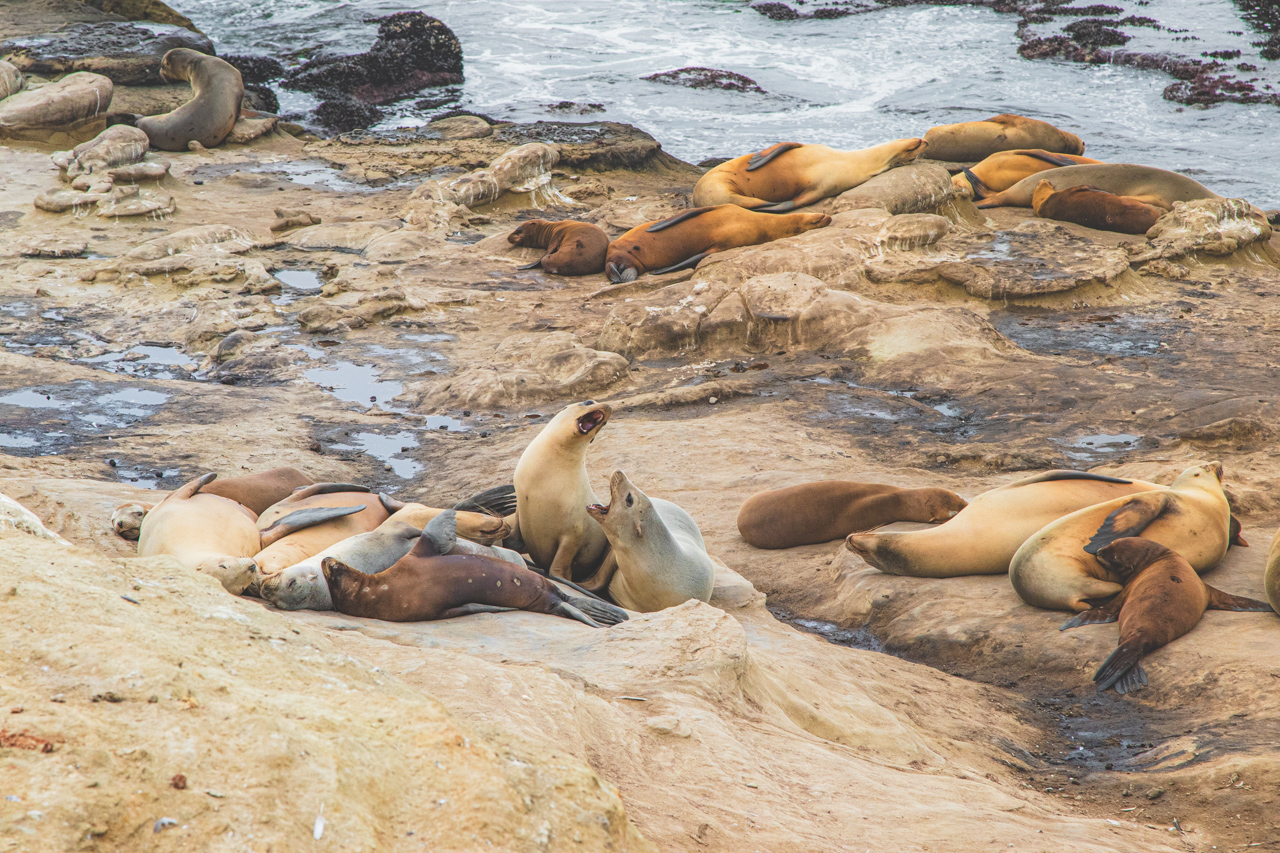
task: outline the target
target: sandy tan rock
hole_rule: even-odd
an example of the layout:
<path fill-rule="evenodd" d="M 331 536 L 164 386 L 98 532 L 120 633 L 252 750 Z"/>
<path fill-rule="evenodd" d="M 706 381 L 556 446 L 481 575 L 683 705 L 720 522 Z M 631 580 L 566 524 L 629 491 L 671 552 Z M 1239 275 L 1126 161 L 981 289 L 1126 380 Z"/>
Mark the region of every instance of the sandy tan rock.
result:
<path fill-rule="evenodd" d="M 112 98 L 112 80 L 101 75 L 88 72 L 77 72 L 37 88 L 28 88 L 4 99 L 0 104 L 0 137 L 16 135 L 31 132 L 73 129 L 107 112 Z"/>
<path fill-rule="evenodd" d="M 437 132 L 441 139 L 448 140 L 470 139 L 487 137 L 493 135 L 493 128 L 488 122 L 478 116 L 460 115 L 431 122 L 428 126 L 430 130 Z"/>
<path fill-rule="evenodd" d="M 25 86 L 25 79 L 21 72 L 12 64 L 0 59 L 0 101 L 20 91 Z"/>
<path fill-rule="evenodd" d="M 260 114 L 252 117 L 241 115 L 226 138 L 226 142 L 241 144 L 245 144 L 274 131 L 279 122 L 279 116 L 264 114 Z"/>
<path fill-rule="evenodd" d="M 1135 263 L 1160 259 L 1173 260 L 1199 253 L 1210 256 L 1225 256 L 1254 244 L 1265 246 L 1272 236 L 1272 229 L 1265 216 L 1259 215 L 1249 203 L 1242 199 L 1201 199 L 1188 202 L 1175 202 L 1173 210 L 1163 215 L 1147 233 L 1147 242 L 1131 249 L 1131 260 Z M 1280 259 L 1272 258 L 1273 263 Z"/>
<path fill-rule="evenodd" d="M 0 536 L 13 531 L 69 546 L 69 542 L 46 528 L 37 515 L 14 499 L 0 492 Z"/>
<path fill-rule="evenodd" d="M 895 214 L 929 213 L 937 210 L 956 198 L 956 191 L 951 181 L 950 173 L 943 167 L 932 164 L 908 164 L 878 175 L 860 185 L 837 196 L 832 201 L 832 211 L 837 212 L 868 208 L 879 208 Z"/>
<path fill-rule="evenodd" d="M 418 259 L 439 241 L 420 231 L 408 229 L 402 229 L 373 238 L 366 246 L 363 253 L 367 260 L 383 263 L 401 263 Z"/>
<path fill-rule="evenodd" d="M 36 196 L 33 203 L 36 208 L 50 212 L 63 212 L 93 207 L 109 197 L 109 192 L 84 192 L 77 190 L 64 190 L 47 191 Z"/>
<path fill-rule="evenodd" d="M 173 196 L 142 196 L 135 193 L 131 196 L 118 199 L 104 199 L 97 204 L 96 215 L 102 218 L 111 218 L 149 215 L 156 219 L 176 213 L 176 202 Z"/>
<path fill-rule="evenodd" d="M 72 179 L 79 175 L 100 172 L 141 162 L 149 149 L 149 140 L 145 133 L 137 128 L 125 125 L 116 125 L 105 130 L 93 139 L 75 147 L 71 152 L 56 152 L 50 159 L 64 171 L 66 179 Z"/>
<path fill-rule="evenodd" d="M 357 253 L 362 253 L 375 238 L 400 230 L 404 224 L 400 219 L 384 219 L 370 222 L 348 222 L 314 225 L 293 231 L 282 238 L 285 243 L 300 249 L 313 250 L 330 250 Z"/>

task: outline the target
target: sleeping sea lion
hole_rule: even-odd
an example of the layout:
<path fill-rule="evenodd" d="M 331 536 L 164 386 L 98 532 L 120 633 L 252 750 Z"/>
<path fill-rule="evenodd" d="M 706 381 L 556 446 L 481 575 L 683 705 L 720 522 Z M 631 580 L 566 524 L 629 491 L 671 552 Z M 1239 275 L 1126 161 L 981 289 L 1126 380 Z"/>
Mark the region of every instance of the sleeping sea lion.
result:
<path fill-rule="evenodd" d="M 1093 675 L 1099 694 L 1113 687 L 1118 694 L 1125 694 L 1140 689 L 1149 683 L 1141 662 L 1143 657 L 1189 632 L 1200 620 L 1206 609 L 1237 611 L 1268 612 L 1273 609 L 1267 602 L 1229 594 L 1203 583 L 1195 570 L 1182 556 L 1162 545 L 1144 538 L 1126 537 L 1114 541 L 1097 551 L 1096 557 L 1112 575 L 1124 581 L 1124 589 L 1104 605 L 1083 611 L 1064 623 L 1061 631 L 1087 624 L 1099 624 L 1119 621 L 1119 645 Z"/>
<path fill-rule="evenodd" d="M 235 501 L 200 491 L 217 476 L 210 472 L 172 492 L 145 515 L 140 526 L 138 541 L 138 556 L 172 555 L 186 568 L 216 577 L 230 593 L 238 595 L 254 581 L 258 568 L 253 556 L 259 551 L 259 532 L 252 512 Z"/>
<path fill-rule="evenodd" d="M 1132 164 L 1090 164 L 1054 168 L 1031 175 L 1003 191 L 984 198 L 975 205 L 980 208 L 1007 206 L 1018 207 L 1031 207 L 1034 194 L 1041 181 L 1047 181 L 1058 191 L 1077 186 L 1087 186 L 1116 195 L 1132 197 L 1141 202 L 1170 211 L 1174 202 L 1208 198 L 1216 199 L 1221 197 L 1190 178 L 1177 173 L 1152 167 Z"/>
<path fill-rule="evenodd" d="M 999 574 L 1007 572 L 1018 547 L 1046 525 L 1073 512 L 1117 497 L 1163 488 L 1155 484 L 1067 470 L 1054 470 L 1010 483 L 977 496 L 952 519 L 935 528 L 908 532 L 856 533 L 849 536 L 845 546 L 874 567 L 888 573 L 911 576 L 941 578 L 977 574 Z"/>
<path fill-rule="evenodd" d="M 487 545 L 502 541 L 512 533 L 512 525 L 503 518 L 484 512 L 467 512 L 455 512 L 453 517 L 456 528 L 456 535 L 470 541 Z M 400 503 L 384 496 L 383 503 L 388 509 L 394 511 L 389 520 L 406 523 L 423 530 L 443 514 L 454 511 L 426 506 L 418 503 Z"/>
<path fill-rule="evenodd" d="M 244 86 L 240 72 L 224 60 L 185 48 L 177 48 L 167 52 L 161 60 L 160 75 L 167 83 L 188 82 L 194 95 L 189 102 L 169 113 L 137 119 L 136 126 L 147 134 L 153 149 L 169 151 L 187 151 L 192 140 L 209 149 L 218 145 L 231 133 L 239 117 L 244 93 Z"/>
<path fill-rule="evenodd" d="M 1037 216 L 1048 219 L 1069 222 L 1098 230 L 1129 234 L 1145 234 L 1166 211 L 1132 197 L 1116 195 L 1088 186 L 1069 187 L 1058 192 L 1048 180 L 1041 180 L 1033 194 L 1032 206 Z"/>
<path fill-rule="evenodd" d="M 1051 523 L 1027 540 L 1018 550 L 1010 564 L 1010 580 L 1024 602 L 1044 609 L 1083 610 L 1090 606 L 1088 600 L 1106 598 L 1120 592 L 1123 583 L 1095 558 L 1097 551 L 1119 538 L 1140 536 L 1175 550 L 1199 573 L 1219 563 L 1231 543 L 1245 544 L 1233 530 L 1230 509 L 1222 487 L 1223 468 L 1219 462 L 1194 465 L 1182 473 L 1172 486 L 1112 500 L 1073 513 Z"/>
<path fill-rule="evenodd" d="M 948 521 L 966 506 L 966 501 L 951 491 L 939 488 L 906 489 L 888 485 L 829 480 L 761 492 L 749 498 L 742 506 L 737 517 L 737 529 L 749 544 L 761 549 L 779 549 L 831 541 L 897 521 L 933 523 Z"/>
<path fill-rule="evenodd" d="M 422 531 L 408 524 L 390 518 L 373 531 L 346 538 L 303 560 L 263 579 L 258 593 L 263 600 L 282 610 L 333 610 L 332 603 L 321 566 L 322 560 L 328 557 L 336 558 L 353 570 L 370 575 L 386 570 L 407 554 L 417 541 Z"/>
<path fill-rule="evenodd" d="M 952 182 L 957 189 L 969 193 L 974 201 L 1007 189 L 1026 177 L 1053 168 L 1085 164 L 1099 164 L 1103 162 L 1081 156 L 1049 152 L 1042 149 L 1020 149 L 994 153 L 973 166 L 953 175 Z"/>
<path fill-rule="evenodd" d="M 1082 155 L 1086 146 L 1079 137 L 1045 122 L 1013 114 L 1002 114 L 982 121 L 936 126 L 927 131 L 924 137 L 931 158 L 944 161 L 963 162 L 980 161 L 998 152 L 1019 149 L 1040 149 L 1053 153 Z"/>
<path fill-rule="evenodd" d="M 824 145 L 810 145 L 791 142 L 778 143 L 760 152 L 737 157 L 713 167 L 698 180 L 693 193 L 693 207 L 706 207 L 729 204 L 765 212 L 786 212 L 844 192 L 892 168 L 913 162 L 926 148 L 925 140 L 909 137 L 862 150 L 840 151 Z"/>
<path fill-rule="evenodd" d="M 391 513 L 379 495 L 371 493 L 366 487 L 349 484 L 320 483 L 301 488 L 263 512 L 258 521 L 262 547 L 255 556 L 261 579 L 299 562 L 346 538 L 376 529 Z"/>
<path fill-rule="evenodd" d="M 267 508 L 288 497 L 294 490 L 314 483 L 309 477 L 297 469 L 290 467 L 280 467 L 254 474 L 215 480 L 202 487 L 201 492 L 225 497 L 240 503 L 256 514 L 264 512 Z M 143 518 L 156 504 L 132 501 L 116 507 L 111 518 L 112 527 L 121 538 L 136 541 Z"/>
<path fill-rule="evenodd" d="M 642 273 L 660 274 L 693 267 L 710 254 L 737 247 L 755 245 L 800 234 L 830 224 L 832 218 L 826 214 L 806 213 L 776 215 L 751 211 L 733 204 L 722 204 L 717 206 L 695 208 L 665 220 L 643 224 L 624 233 L 609 245 L 606 262 L 606 272 L 612 282 L 634 281 Z"/>
<path fill-rule="evenodd" d="M 530 220 L 523 223 L 508 236 L 508 242 L 515 246 L 542 248 L 548 250 L 538 261 L 518 267 L 521 271 L 540 267 L 550 274 L 570 276 L 588 275 L 603 272 L 609 240 L 608 235 L 596 225 L 575 221 Z"/>
<path fill-rule="evenodd" d="M 714 586 L 715 567 L 707 553 L 704 541 L 697 524 L 687 512 L 673 502 L 645 496 L 619 469 L 611 476 L 609 505 L 594 504 L 586 508 L 607 536 L 615 560 L 594 577 L 583 583 L 583 587 L 594 593 L 607 588 L 610 598 L 622 607 L 642 612 L 652 612 L 679 605 L 692 599 L 709 602 Z"/>

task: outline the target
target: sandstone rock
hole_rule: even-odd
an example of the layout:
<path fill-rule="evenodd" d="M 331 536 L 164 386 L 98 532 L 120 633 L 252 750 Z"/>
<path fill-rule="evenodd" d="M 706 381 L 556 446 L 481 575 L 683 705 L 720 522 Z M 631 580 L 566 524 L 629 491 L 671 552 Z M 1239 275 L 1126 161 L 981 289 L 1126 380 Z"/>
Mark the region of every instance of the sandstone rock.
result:
<path fill-rule="evenodd" d="M 169 24 L 185 28 L 200 35 L 199 29 L 186 17 L 173 9 L 161 0 L 85 0 L 86 4 L 107 13 L 119 16 L 127 20 Z"/>
<path fill-rule="evenodd" d="M 0 59 L 0 101 L 19 91 L 24 87 L 25 83 L 23 75 L 15 66 L 8 62 Z"/>
<path fill-rule="evenodd" d="M 150 152 L 138 163 L 107 169 L 107 175 L 115 182 L 138 182 L 152 180 L 159 180 L 169 173 L 171 166 L 171 161 Z"/>
<path fill-rule="evenodd" d="M 919 250 L 936 243 L 948 234 L 952 227 L 951 222 L 945 217 L 932 214 L 906 214 L 892 217 L 883 224 L 877 236 L 877 242 L 887 249 L 901 251 Z"/>
<path fill-rule="evenodd" d="M 1255 243 L 1265 244 L 1271 238 L 1272 229 L 1265 216 L 1259 215 L 1244 199 L 1200 199 L 1188 202 L 1175 202 L 1173 210 L 1160 218 L 1147 234 L 1147 243 L 1130 248 L 1130 260 L 1135 263 L 1148 262 L 1158 259 L 1174 260 L 1199 253 L 1211 256 L 1225 256 Z"/>
<path fill-rule="evenodd" d="M 399 219 L 385 219 L 368 222 L 348 222 L 317 225 L 301 228 L 288 234 L 283 238 L 283 242 L 296 248 L 308 250 L 326 250 L 355 253 L 363 253 L 367 246 L 376 238 L 400 230 L 405 223 Z"/>
<path fill-rule="evenodd" d="M 363 254 L 367 260 L 383 263 L 400 263 L 417 259 L 438 242 L 424 233 L 409 229 L 402 229 L 375 237 L 367 244 Z"/>
<path fill-rule="evenodd" d="M 261 114 L 255 117 L 250 117 L 242 114 L 237 120 L 225 141 L 238 144 L 244 144 L 250 142 L 275 130 L 279 120 L 278 116 L 273 115 Z"/>
<path fill-rule="evenodd" d="M 83 253 L 87 247 L 87 241 L 68 238 L 48 237 L 28 243 L 19 249 L 19 253 L 25 257 L 38 257 L 57 258 L 74 257 Z"/>
<path fill-rule="evenodd" d="M 106 113 L 111 102 L 113 86 L 111 79 L 101 75 L 85 72 L 71 73 L 56 82 L 24 90 L 0 101 L 0 138 L 25 132 L 70 129 Z"/>
<path fill-rule="evenodd" d="M 126 125 L 115 125 L 105 130 L 93 139 L 77 146 L 71 152 L 55 152 L 50 159 L 63 171 L 67 179 L 72 179 L 80 175 L 106 171 L 116 167 L 122 167 L 141 162 L 149 148 L 149 139 L 143 131 Z"/>
<path fill-rule="evenodd" d="M 70 547 L 70 543 L 59 535 L 48 530 L 37 515 L 12 498 L 0 492 L 0 537 L 13 531 L 58 543 Z"/>
<path fill-rule="evenodd" d="M 171 215 L 176 212 L 176 203 L 173 196 L 144 197 L 136 194 L 130 197 L 115 200 L 105 199 L 97 204 L 96 212 L 97 216 L 104 218 L 150 215 L 157 218 Z"/>
<path fill-rule="evenodd" d="M 277 219 L 270 227 L 271 232 L 279 232 L 307 226 L 321 224 L 321 219 L 308 211 L 302 210 L 275 209 Z"/>
<path fill-rule="evenodd" d="M 340 331 L 363 327 L 379 320 L 407 311 L 422 311 L 432 304 L 422 299 L 409 297 L 402 288 L 394 287 L 372 293 L 352 294 L 354 301 L 341 303 L 329 302 L 311 306 L 299 312 L 296 318 L 301 328 L 306 332 L 319 333 Z"/>
<path fill-rule="evenodd" d="M 92 193 L 75 190 L 57 190 L 43 192 L 35 197 L 33 204 L 38 209 L 56 213 L 71 210 L 78 210 L 94 206 L 99 202 L 108 198 L 108 192 L 96 192 Z"/>
<path fill-rule="evenodd" d="M 1258 419 L 1245 417 L 1231 417 L 1205 425 L 1181 431 L 1178 436 L 1182 440 L 1198 444 L 1209 445 L 1228 444 L 1243 448 L 1258 448 L 1270 444 L 1276 436 L 1276 430 Z"/>
<path fill-rule="evenodd" d="M 253 246 L 253 236 L 242 228 L 221 224 L 212 224 L 187 228 L 143 243 L 122 256 L 122 260 L 137 261 L 157 260 L 202 248 L 216 246 L 225 251 L 235 253 L 246 251 Z"/>
<path fill-rule="evenodd" d="M 8 40 L 0 44 L 0 56 L 26 73 L 49 77 L 76 72 L 93 72 L 110 78 L 114 84 L 133 85 L 160 82 L 159 67 L 165 53 L 174 48 L 185 48 L 211 55 L 215 53 L 212 42 L 206 37 L 183 27 L 157 23 L 103 22 L 75 24 L 54 32 Z"/>
<path fill-rule="evenodd" d="M 493 127 L 481 117 L 469 115 L 459 115 L 431 122 L 428 127 L 439 134 L 442 140 L 451 140 L 483 138 L 493 135 Z"/>
<path fill-rule="evenodd" d="M 932 213 L 956 198 L 956 191 L 949 172 L 943 167 L 930 164 L 908 164 L 885 172 L 835 197 L 832 201 L 832 212 L 839 212 L 867 208 L 881 208 L 893 214 Z"/>
<path fill-rule="evenodd" d="M 412 192 L 406 213 L 410 212 L 418 201 L 448 202 L 465 206 L 473 206 L 493 201 L 505 192 L 523 185 L 549 181 L 549 170 L 559 161 L 559 154 L 555 147 L 542 143 L 530 143 L 510 150 L 494 160 L 488 167 L 456 178 L 441 182 L 429 181 L 421 185 Z M 408 220 L 409 215 L 401 214 Z"/>

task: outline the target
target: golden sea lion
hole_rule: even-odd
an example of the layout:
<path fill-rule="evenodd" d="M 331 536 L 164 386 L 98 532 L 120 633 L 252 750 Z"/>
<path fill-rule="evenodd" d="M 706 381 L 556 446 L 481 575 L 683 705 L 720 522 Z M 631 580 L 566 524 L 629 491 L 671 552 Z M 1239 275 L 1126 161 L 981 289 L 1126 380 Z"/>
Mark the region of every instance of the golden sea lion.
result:
<path fill-rule="evenodd" d="M 1102 164 L 1100 161 L 1076 155 L 1054 153 L 1038 149 L 1020 149 L 994 153 L 972 167 L 963 169 L 960 173 L 953 175 L 952 182 L 957 189 L 969 193 L 974 201 L 1007 189 L 1028 176 L 1054 168 L 1086 164 Z"/>
<path fill-rule="evenodd" d="M 1174 202 L 1208 198 L 1222 198 L 1192 179 L 1174 172 L 1136 164 L 1087 164 L 1050 169 L 1031 175 L 1003 191 L 982 199 L 975 206 L 982 208 L 1006 206 L 1019 207 L 1031 207 L 1034 194 L 1041 181 L 1048 181 L 1056 191 L 1078 186 L 1087 186 L 1116 195 L 1132 197 L 1138 201 L 1170 211 Z"/>
<path fill-rule="evenodd" d="M 930 158 L 943 161 L 964 162 L 980 161 L 998 152 L 1019 149 L 1039 149 L 1054 153 L 1082 155 L 1086 147 L 1079 137 L 1045 122 L 1013 114 L 1002 114 L 982 121 L 968 122 L 933 127 L 924 135 Z"/>
<path fill-rule="evenodd" d="M 1033 195 L 1032 206 L 1037 216 L 1048 219 L 1069 222 L 1098 230 L 1129 234 L 1145 234 L 1166 211 L 1128 196 L 1120 196 L 1087 186 L 1069 187 L 1058 192 L 1048 180 L 1039 183 Z"/>
<path fill-rule="evenodd" d="M 266 510 L 258 519 L 262 549 L 255 555 L 261 579 L 302 561 L 346 538 L 374 530 L 390 516 L 390 510 L 384 505 L 383 498 L 364 487 L 350 484 L 319 483 L 302 488 Z"/>
<path fill-rule="evenodd" d="M 217 479 L 206 486 L 202 491 L 235 500 L 258 514 L 264 513 L 268 508 L 290 497 L 296 490 L 314 484 L 314 480 L 298 469 L 286 465 L 253 474 Z"/>
<path fill-rule="evenodd" d="M 258 567 L 253 556 L 259 551 L 259 535 L 254 513 L 235 501 L 215 495 L 202 493 L 201 489 L 214 480 L 216 474 L 210 473 L 188 483 L 171 493 L 148 512 L 142 520 L 138 538 L 138 554 L 142 557 L 161 555 L 173 555 L 185 568 L 214 576 L 230 592 L 238 595 L 254 581 Z"/>
<path fill-rule="evenodd" d="M 208 149 L 219 145 L 232 131 L 240 115 L 244 89 L 241 73 L 224 60 L 185 48 L 177 48 L 167 52 L 161 60 L 160 77 L 169 83 L 188 82 L 192 89 L 192 100 L 169 113 L 139 119 L 135 125 L 147 134 L 153 149 L 169 151 L 186 151 L 193 140 Z"/>
<path fill-rule="evenodd" d="M 917 138 L 897 140 L 870 148 L 852 151 L 840 151 L 824 145 L 809 145 L 791 142 L 778 143 L 760 152 L 734 158 L 712 168 L 698 180 L 693 193 L 693 207 L 706 207 L 729 204 L 765 212 L 787 212 L 842 193 L 892 168 L 913 162 L 926 147 L 924 140 Z"/>
<path fill-rule="evenodd" d="M 830 224 L 831 216 L 816 213 L 776 214 L 758 213 L 730 203 L 716 206 L 695 208 L 665 220 L 643 224 L 624 233 L 609 245 L 605 270 L 612 282 L 634 281 L 642 273 L 660 274 L 693 267 L 710 254 L 741 246 L 755 245 L 800 234 Z"/>
<path fill-rule="evenodd" d="M 741 507 L 737 517 L 738 531 L 749 544 L 761 549 L 781 549 L 842 539 L 855 532 L 867 531 L 886 524 L 902 521 L 932 523 L 945 522 L 967 506 L 965 500 L 949 490 L 938 488 L 906 489 L 889 485 L 827 480 L 761 492 L 749 498 Z"/>
<path fill-rule="evenodd" d="M 1272 606 L 1280 613 L 1280 532 L 1278 532 L 1273 541 L 1269 550 L 1264 578 L 1266 594 Z"/>
<path fill-rule="evenodd" d="M 512 245 L 547 249 L 546 253 L 538 261 L 518 267 L 521 271 L 540 267 L 550 274 L 570 276 L 588 275 L 603 272 L 609 241 L 608 235 L 596 225 L 571 220 L 565 221 L 530 220 L 523 223 L 507 237 Z"/>

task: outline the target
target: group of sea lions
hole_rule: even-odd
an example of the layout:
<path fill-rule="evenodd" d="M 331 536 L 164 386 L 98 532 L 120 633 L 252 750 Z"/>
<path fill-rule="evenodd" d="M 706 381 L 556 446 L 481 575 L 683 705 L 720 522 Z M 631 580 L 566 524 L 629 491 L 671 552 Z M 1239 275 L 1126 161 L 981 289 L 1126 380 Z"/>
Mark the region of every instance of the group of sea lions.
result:
<path fill-rule="evenodd" d="M 969 502 L 943 488 L 906 489 L 877 484 L 827 481 L 762 492 L 745 501 L 736 522 L 745 541 L 759 548 L 783 548 L 845 539 L 845 547 L 874 567 L 891 574 L 935 578 L 1008 573 L 1015 591 L 1030 606 L 1078 612 L 1061 629 L 1120 620 L 1120 645 L 1093 677 L 1099 689 L 1127 693 L 1147 685 L 1140 658 L 1192 630 L 1206 610 L 1271 611 L 1280 596 L 1280 535 L 1272 549 L 1265 582 L 1271 603 L 1224 593 L 1202 582 L 1198 574 L 1217 566 L 1231 545 L 1246 545 L 1223 490 L 1223 467 L 1217 462 L 1190 466 L 1170 486 L 1068 470 L 1052 470 L 985 492 Z M 906 532 L 872 532 L 874 528 L 900 521 L 935 523 L 936 527 Z"/>

